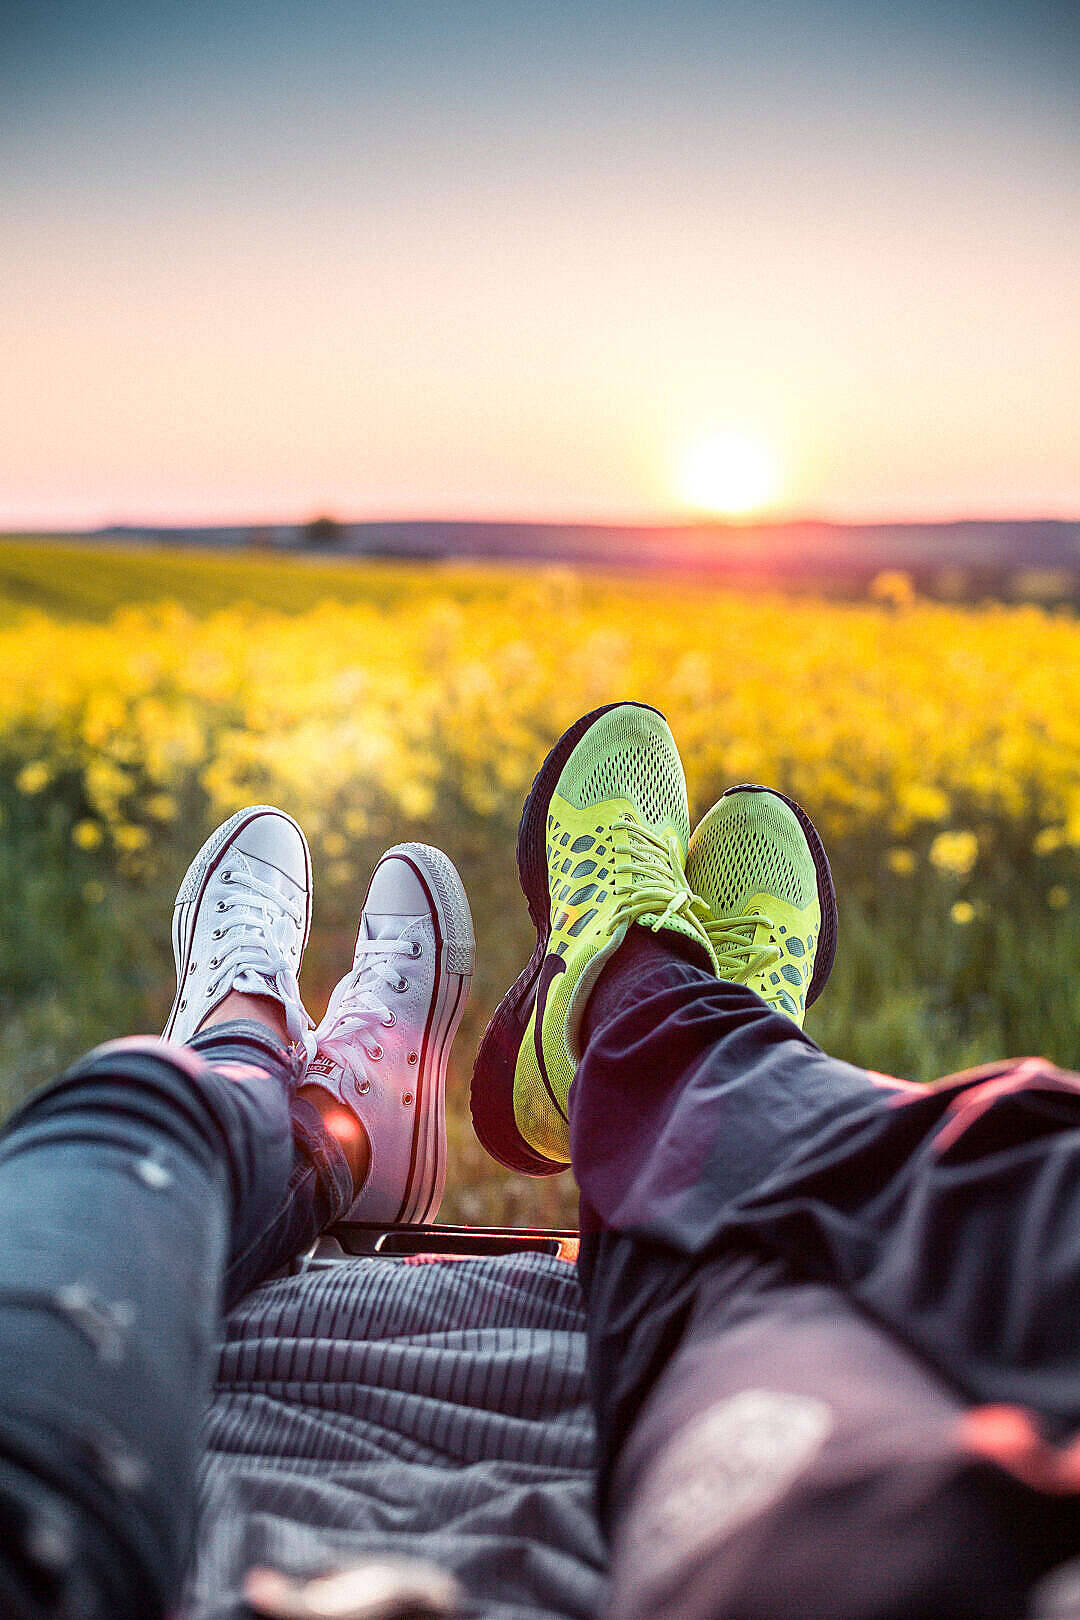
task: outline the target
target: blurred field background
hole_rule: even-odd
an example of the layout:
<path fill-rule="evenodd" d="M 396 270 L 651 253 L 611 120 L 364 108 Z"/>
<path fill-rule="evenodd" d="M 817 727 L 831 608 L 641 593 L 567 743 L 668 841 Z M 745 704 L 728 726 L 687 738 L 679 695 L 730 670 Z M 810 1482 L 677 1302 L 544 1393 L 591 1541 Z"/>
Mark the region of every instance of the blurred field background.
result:
<path fill-rule="evenodd" d="M 369 869 L 387 843 L 413 837 L 442 845 L 459 865 L 472 901 L 480 953 L 472 1000 L 454 1052 L 449 1100 L 451 1168 L 443 1219 L 550 1223 L 574 1220 L 571 1178 L 534 1182 L 506 1174 L 479 1149 L 468 1122 L 467 1077 L 480 1030 L 532 944 L 512 856 L 517 817 L 532 775 L 555 736 L 584 710 L 624 695 L 644 698 L 667 712 L 683 752 L 695 816 L 735 780 L 767 781 L 798 797 L 818 822 L 833 860 L 840 900 L 841 942 L 834 976 L 807 1027 L 831 1051 L 861 1064 L 921 1079 L 1005 1053 L 1041 1051 L 1066 1066 L 1080 1062 L 1080 627 L 1072 611 L 1001 605 L 946 606 L 917 600 L 903 577 L 882 578 L 866 602 L 738 593 L 702 583 L 590 572 L 125 549 L 35 541 L 0 543 L 0 1070 L 3 1111 L 89 1045 L 115 1033 L 160 1027 L 173 993 L 168 917 L 178 880 L 205 833 L 238 806 L 277 802 L 304 823 L 315 857 L 316 911 L 303 988 L 316 1018 L 346 962 Z"/>

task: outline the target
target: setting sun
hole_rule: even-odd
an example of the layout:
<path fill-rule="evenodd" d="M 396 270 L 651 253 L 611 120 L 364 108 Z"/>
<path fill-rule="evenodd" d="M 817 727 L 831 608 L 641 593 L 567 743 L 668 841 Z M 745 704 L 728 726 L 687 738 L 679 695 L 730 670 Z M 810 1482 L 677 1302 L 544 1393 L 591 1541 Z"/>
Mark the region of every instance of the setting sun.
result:
<path fill-rule="evenodd" d="M 779 490 L 779 474 L 776 458 L 766 446 L 756 439 L 738 433 L 721 433 L 697 442 L 686 452 L 681 469 L 680 494 L 689 505 L 703 511 L 734 516 L 754 512 L 774 500 Z"/>

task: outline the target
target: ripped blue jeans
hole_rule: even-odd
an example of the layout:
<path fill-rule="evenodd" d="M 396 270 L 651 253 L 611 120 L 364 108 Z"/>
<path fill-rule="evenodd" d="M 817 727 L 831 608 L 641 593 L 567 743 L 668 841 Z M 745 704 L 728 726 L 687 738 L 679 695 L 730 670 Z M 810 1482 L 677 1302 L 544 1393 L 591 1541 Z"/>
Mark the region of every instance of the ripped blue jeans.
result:
<path fill-rule="evenodd" d="M 211 1385 L 220 1314 L 252 1285 L 282 1267 L 346 1209 L 353 1189 L 345 1156 L 310 1104 L 296 1096 L 300 1070 L 293 1056 L 261 1024 L 233 1022 L 203 1032 L 186 1048 L 144 1036 L 106 1044 L 22 1106 L 0 1139 L 0 1609 L 11 1620 L 69 1616 L 84 1620 L 149 1620 L 166 1614 L 177 1593 L 192 1539 L 200 1428 Z"/>

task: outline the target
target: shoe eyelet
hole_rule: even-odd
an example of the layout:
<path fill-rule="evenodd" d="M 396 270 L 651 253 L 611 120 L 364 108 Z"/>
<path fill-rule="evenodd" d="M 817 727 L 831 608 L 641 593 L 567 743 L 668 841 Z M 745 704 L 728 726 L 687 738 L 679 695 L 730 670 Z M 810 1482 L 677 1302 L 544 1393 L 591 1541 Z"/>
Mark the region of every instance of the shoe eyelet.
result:
<path fill-rule="evenodd" d="M 215 906 L 215 911 L 222 914 L 227 908 L 227 903 L 219 899 Z"/>
<path fill-rule="evenodd" d="M 192 974 L 196 972 L 198 967 L 198 962 L 193 960 L 189 964 L 188 973 Z"/>
<path fill-rule="evenodd" d="M 207 998 L 213 995 L 216 988 L 215 984 L 212 983 L 207 986 L 206 993 Z"/>
<path fill-rule="evenodd" d="M 415 1051 L 410 1051 L 407 1055 L 407 1060 L 410 1065 L 413 1065 L 417 1063 L 419 1054 Z"/>
<path fill-rule="evenodd" d="M 223 937 L 223 930 L 219 928 L 215 928 L 211 934 L 211 938 L 216 941 Z"/>
<path fill-rule="evenodd" d="M 422 955 L 423 951 L 422 944 L 418 941 L 413 941 L 410 954 L 413 959 L 417 959 Z"/>
<path fill-rule="evenodd" d="M 384 1028 L 385 1027 L 390 1028 L 395 1026 L 397 1022 L 396 1016 L 390 1011 L 387 1016 L 380 1021 Z"/>
<path fill-rule="evenodd" d="M 219 964 L 219 959 L 215 957 L 210 959 L 209 966 L 212 970 L 217 968 Z"/>
<path fill-rule="evenodd" d="M 371 1091 L 371 1085 L 369 1081 L 365 1080 L 360 1082 L 357 1088 L 359 1095 L 366 1096 Z"/>
<path fill-rule="evenodd" d="M 392 988 L 398 993 L 403 993 L 409 989 L 409 979 L 402 977 L 399 983 Z"/>
<path fill-rule="evenodd" d="M 187 1002 L 186 998 L 180 999 L 179 1008 L 180 1011 L 184 1011 L 187 1006 Z"/>
<path fill-rule="evenodd" d="M 407 1107 L 411 1105 L 413 1101 L 413 1094 L 410 1090 L 403 1093 L 402 1100 L 403 1105 Z"/>
<path fill-rule="evenodd" d="M 384 1055 L 382 1046 L 377 1044 L 371 1048 L 365 1048 L 368 1057 L 374 1061 L 380 1060 Z"/>
<path fill-rule="evenodd" d="M 219 873 L 220 881 L 227 883 L 231 881 L 231 869 L 227 869 Z"/>

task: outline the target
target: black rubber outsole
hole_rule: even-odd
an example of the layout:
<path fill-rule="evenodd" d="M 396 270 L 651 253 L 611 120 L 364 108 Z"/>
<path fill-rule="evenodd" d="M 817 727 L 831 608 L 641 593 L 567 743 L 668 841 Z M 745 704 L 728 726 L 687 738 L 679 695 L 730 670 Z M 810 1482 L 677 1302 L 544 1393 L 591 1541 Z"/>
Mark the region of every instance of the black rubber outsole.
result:
<path fill-rule="evenodd" d="M 737 792 L 768 792 L 783 801 L 795 814 L 802 828 L 815 864 L 821 921 L 815 957 L 815 968 L 807 990 L 806 1007 L 810 1006 L 820 995 L 831 973 L 836 954 L 838 914 L 836 894 L 829 861 L 821 839 L 811 819 L 798 802 L 777 790 L 758 784 L 740 784 L 725 790 L 722 798 Z"/>
<path fill-rule="evenodd" d="M 538 938 L 532 956 L 498 1006 L 482 1038 L 475 1061 L 470 1092 L 470 1108 L 475 1132 L 485 1150 L 508 1168 L 531 1177 L 561 1174 L 568 1166 L 550 1160 L 533 1150 L 520 1135 L 513 1114 L 513 1083 L 519 1049 L 531 1015 L 537 982 L 550 935 L 550 905 L 546 852 L 546 827 L 549 802 L 568 758 L 587 730 L 604 714 L 627 704 L 605 704 L 581 718 L 563 734 L 547 755 L 536 776 L 524 803 L 517 836 L 517 860 L 519 879 Z M 650 704 L 630 704 L 650 710 Z"/>

